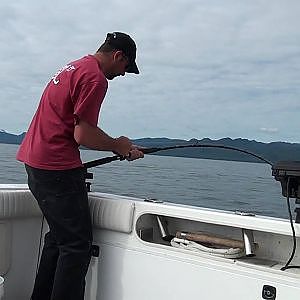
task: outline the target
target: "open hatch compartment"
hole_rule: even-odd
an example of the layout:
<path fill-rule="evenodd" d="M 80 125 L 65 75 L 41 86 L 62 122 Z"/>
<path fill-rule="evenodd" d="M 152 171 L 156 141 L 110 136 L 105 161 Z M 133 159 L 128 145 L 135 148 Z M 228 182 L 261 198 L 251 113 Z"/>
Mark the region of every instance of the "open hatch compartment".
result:
<path fill-rule="evenodd" d="M 196 240 L 200 235 L 200 240 L 196 242 L 210 248 L 220 248 L 222 249 L 236 247 L 236 248 L 243 247 L 243 253 L 235 256 L 215 255 L 228 259 L 232 259 L 235 261 L 255 267 L 268 267 L 276 269 L 280 269 L 286 261 L 290 253 L 287 249 L 289 249 L 292 241 L 292 236 L 277 233 L 273 233 L 269 231 L 253 230 L 232 225 L 222 225 L 177 217 L 162 215 L 157 215 L 153 213 L 147 213 L 140 216 L 137 221 L 135 230 L 139 238 L 150 246 L 155 247 L 172 247 L 172 239 L 180 234 L 196 235 Z M 188 251 L 184 253 L 189 253 L 193 255 L 204 255 L 207 259 L 207 254 L 214 256 L 214 252 Z M 295 262 L 299 260 L 300 256 L 296 253 Z M 204 240 L 208 235 L 208 241 Z M 221 244 L 217 244 L 221 238 Z M 183 247 L 182 250 L 190 250 Z M 292 272 L 298 272 L 296 269 Z M 223 244 L 228 242 L 228 245 Z"/>

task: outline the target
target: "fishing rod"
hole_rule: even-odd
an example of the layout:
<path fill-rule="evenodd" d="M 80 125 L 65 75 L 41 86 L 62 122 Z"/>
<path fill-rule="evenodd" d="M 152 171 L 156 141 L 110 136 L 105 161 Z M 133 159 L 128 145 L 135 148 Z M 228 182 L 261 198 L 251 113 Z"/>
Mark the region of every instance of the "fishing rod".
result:
<path fill-rule="evenodd" d="M 262 157 L 249 151 L 233 147 L 221 145 L 203 144 L 188 144 L 186 145 L 178 145 L 163 147 L 141 148 L 138 149 L 143 152 L 145 154 L 150 154 L 162 151 L 185 148 L 215 148 L 226 149 L 241 152 L 247 154 L 256 158 L 272 166 L 274 165 L 269 161 Z M 121 161 L 126 159 L 126 157 L 118 155 L 107 157 L 106 157 L 87 162 L 82 165 L 87 169 L 106 164 L 114 161 L 119 160 Z"/>

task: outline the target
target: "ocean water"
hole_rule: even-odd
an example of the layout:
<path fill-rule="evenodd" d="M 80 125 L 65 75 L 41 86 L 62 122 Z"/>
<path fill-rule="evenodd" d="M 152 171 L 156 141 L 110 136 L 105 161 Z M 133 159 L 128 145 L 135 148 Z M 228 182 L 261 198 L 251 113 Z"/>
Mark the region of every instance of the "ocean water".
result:
<path fill-rule="evenodd" d="M 92 182 L 92 190 L 97 191 L 144 198 L 154 198 L 164 201 L 232 211 L 248 211 L 260 215 L 288 218 L 286 199 L 282 196 L 280 184 L 271 176 L 271 167 L 265 164 L 210 160 L 152 155 L 146 155 L 144 159 L 131 162 L 125 161 L 116 161 L 90 170 L 94 175 Z M 18 146 L 14 145 L 0 144 L 0 183 L 26 183 L 26 174 L 23 164 L 16 161 L 15 157 Z M 82 150 L 81 154 L 84 162 L 112 155 L 111 153 L 86 150 Z M 291 199 L 292 209 L 295 200 Z"/>

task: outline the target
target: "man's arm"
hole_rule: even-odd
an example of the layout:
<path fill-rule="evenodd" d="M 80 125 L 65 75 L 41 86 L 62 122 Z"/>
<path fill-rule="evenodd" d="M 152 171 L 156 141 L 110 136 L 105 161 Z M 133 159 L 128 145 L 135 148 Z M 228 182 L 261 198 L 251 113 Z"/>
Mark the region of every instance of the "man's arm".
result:
<path fill-rule="evenodd" d="M 130 140 L 126 137 L 122 136 L 118 138 L 112 138 L 102 130 L 100 128 L 92 126 L 85 121 L 79 120 L 75 126 L 74 133 L 74 137 L 77 143 L 81 145 L 94 150 L 107 151 L 112 151 L 122 156 L 128 156 L 130 151 L 133 145 Z"/>

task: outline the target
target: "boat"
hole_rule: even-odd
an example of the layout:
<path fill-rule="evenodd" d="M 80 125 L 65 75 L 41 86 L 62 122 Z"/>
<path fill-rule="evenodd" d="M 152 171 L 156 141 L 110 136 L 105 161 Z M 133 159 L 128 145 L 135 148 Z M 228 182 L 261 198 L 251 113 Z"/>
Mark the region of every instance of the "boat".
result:
<path fill-rule="evenodd" d="M 170 197 L 170 202 L 163 202 L 158 199 L 143 199 L 91 191 L 89 197 L 94 235 L 93 255 L 86 279 L 86 300 L 149 300 L 182 299 L 229 300 L 240 299 L 247 300 L 268 299 L 295 300 L 300 298 L 300 255 L 300 250 L 294 247 L 300 241 L 300 225 L 296 221 L 256 215 L 245 212 L 231 212 L 172 203 Z M 0 184 L 0 272 L 1 300 L 19 300 L 30 299 L 40 253 L 42 237 L 47 231 L 47 226 L 36 202 L 26 184 Z M 275 178 L 283 184 L 290 175 L 289 184 L 283 191 L 291 197 L 297 197 L 295 187 L 299 186 L 295 169 L 286 171 L 288 165 L 279 165 L 273 170 Z M 295 250 L 290 263 L 292 249 Z"/>

